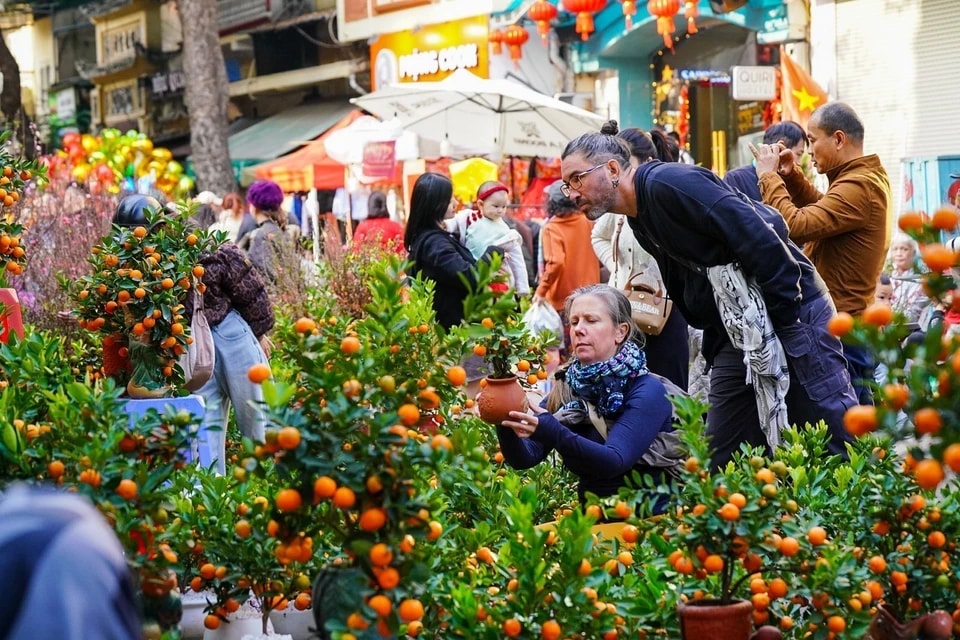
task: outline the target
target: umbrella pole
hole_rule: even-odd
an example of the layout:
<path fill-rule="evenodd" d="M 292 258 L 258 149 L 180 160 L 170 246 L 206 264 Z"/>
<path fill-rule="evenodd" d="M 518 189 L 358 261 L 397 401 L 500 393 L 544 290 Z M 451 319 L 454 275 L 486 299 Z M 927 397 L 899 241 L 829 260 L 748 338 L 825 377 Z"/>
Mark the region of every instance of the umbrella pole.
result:
<path fill-rule="evenodd" d="M 350 176 L 351 168 L 349 164 L 345 168 L 345 187 L 347 203 L 347 217 L 345 222 L 346 236 L 346 244 L 350 244 L 352 241 L 353 230 L 352 219 L 353 210 L 352 203 L 352 193 L 350 190 Z"/>

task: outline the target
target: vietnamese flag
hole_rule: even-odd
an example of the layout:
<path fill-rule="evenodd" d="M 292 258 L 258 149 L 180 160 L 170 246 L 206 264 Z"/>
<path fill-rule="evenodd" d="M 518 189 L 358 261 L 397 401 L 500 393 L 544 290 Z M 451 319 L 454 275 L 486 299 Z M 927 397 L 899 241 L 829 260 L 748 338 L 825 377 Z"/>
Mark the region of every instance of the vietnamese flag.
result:
<path fill-rule="evenodd" d="M 798 123 L 806 130 L 808 121 L 813 111 L 827 102 L 829 98 L 826 92 L 813 79 L 806 70 L 801 67 L 786 53 L 785 49 L 781 46 L 781 88 L 782 120 L 792 120 Z"/>

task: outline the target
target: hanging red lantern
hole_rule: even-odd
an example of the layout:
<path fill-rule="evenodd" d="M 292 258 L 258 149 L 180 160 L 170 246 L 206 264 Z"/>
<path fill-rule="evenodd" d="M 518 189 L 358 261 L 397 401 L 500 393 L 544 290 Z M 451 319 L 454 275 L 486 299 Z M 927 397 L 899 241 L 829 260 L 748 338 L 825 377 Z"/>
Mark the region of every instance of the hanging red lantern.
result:
<path fill-rule="evenodd" d="M 699 15 L 699 12 L 697 4 L 697 0 L 685 0 L 685 8 L 684 10 L 687 21 L 687 30 L 688 34 L 696 34 L 698 30 L 695 20 Z"/>
<path fill-rule="evenodd" d="M 606 5 L 607 0 L 563 0 L 563 5 L 566 11 L 576 14 L 576 20 L 575 31 L 580 34 L 583 41 L 586 41 L 595 29 L 593 18 L 593 13 L 601 11 Z"/>
<path fill-rule="evenodd" d="M 649 13 L 653 16 L 657 16 L 657 31 L 663 38 L 665 47 L 669 48 L 673 48 L 673 40 L 672 35 L 675 30 L 674 17 L 678 12 L 680 8 L 680 0 L 649 0 L 647 6 Z"/>
<path fill-rule="evenodd" d="M 635 0 L 621 0 L 622 4 L 622 10 L 625 20 L 625 25 L 627 30 L 631 29 L 633 25 L 633 17 L 636 13 L 636 4 Z"/>
<path fill-rule="evenodd" d="M 522 27 L 518 25 L 512 25 L 504 32 L 503 40 L 508 46 L 511 59 L 516 62 L 520 60 L 522 56 L 522 45 L 526 43 L 529 38 L 529 33 Z"/>
<path fill-rule="evenodd" d="M 493 54 L 498 55 L 502 53 L 502 45 L 504 34 L 501 30 L 491 30 L 488 35 L 488 40 L 492 47 Z"/>
<path fill-rule="evenodd" d="M 537 0 L 528 11 L 528 16 L 536 22 L 537 30 L 541 37 L 543 44 L 546 45 L 551 22 L 558 14 L 557 6 L 546 0 Z"/>

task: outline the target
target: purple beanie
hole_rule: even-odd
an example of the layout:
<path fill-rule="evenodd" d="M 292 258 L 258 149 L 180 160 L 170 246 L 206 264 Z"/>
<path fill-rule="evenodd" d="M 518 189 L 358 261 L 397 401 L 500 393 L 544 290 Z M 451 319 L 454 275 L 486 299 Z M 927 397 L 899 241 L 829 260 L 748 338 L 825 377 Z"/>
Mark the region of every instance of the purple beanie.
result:
<path fill-rule="evenodd" d="M 258 209 L 264 211 L 274 211 L 278 210 L 283 201 L 284 197 L 282 190 L 275 182 L 269 181 L 257 181 L 249 187 L 246 198 L 249 203 Z"/>

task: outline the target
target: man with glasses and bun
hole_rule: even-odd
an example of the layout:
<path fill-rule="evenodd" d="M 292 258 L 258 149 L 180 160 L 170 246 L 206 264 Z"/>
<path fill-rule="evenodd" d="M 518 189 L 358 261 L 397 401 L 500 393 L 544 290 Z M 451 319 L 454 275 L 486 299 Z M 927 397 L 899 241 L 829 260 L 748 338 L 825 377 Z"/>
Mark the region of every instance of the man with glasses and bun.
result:
<path fill-rule="evenodd" d="M 624 215 L 639 244 L 657 260 L 667 290 L 689 324 L 704 330 L 703 352 L 711 366 L 707 432 L 715 453 L 711 464 L 716 469 L 726 464 L 742 443 L 769 448 L 779 445 L 779 433 L 785 425 L 826 422 L 830 436 L 829 447 L 832 453 L 845 454 L 845 444 L 852 439 L 843 426 L 844 412 L 856 403 L 839 340 L 827 332 L 826 323 L 836 313 L 826 287 L 808 259 L 789 239 L 785 222 L 776 211 L 751 201 L 702 167 L 650 160 L 631 167 L 629 147 L 617 136 L 617 122 L 609 121 L 599 133 L 585 133 L 568 144 L 562 155 L 563 190 L 591 220 L 610 212 Z"/>

